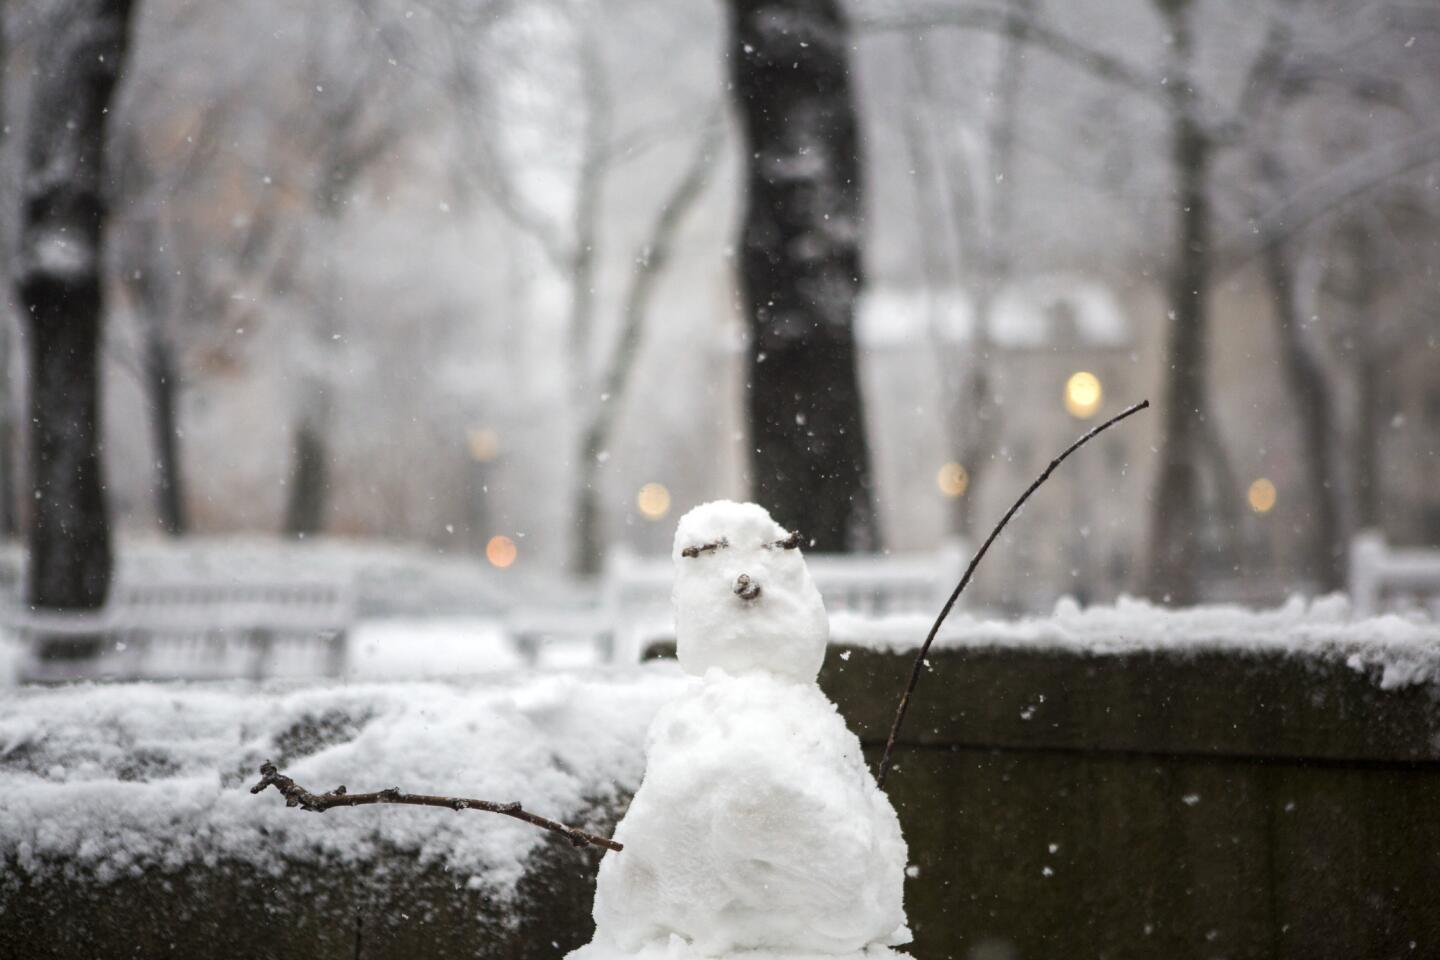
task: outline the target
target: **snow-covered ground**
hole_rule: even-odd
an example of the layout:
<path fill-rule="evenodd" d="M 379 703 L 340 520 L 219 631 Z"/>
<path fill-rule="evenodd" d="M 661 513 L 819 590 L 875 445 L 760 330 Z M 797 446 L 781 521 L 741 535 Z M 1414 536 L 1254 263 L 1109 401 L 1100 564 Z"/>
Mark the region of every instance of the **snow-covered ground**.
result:
<path fill-rule="evenodd" d="M 319 791 L 344 783 L 353 791 L 398 786 L 409 791 L 522 802 L 529 810 L 569 822 L 583 816 L 591 805 L 634 790 L 641 774 L 644 731 L 656 709 L 685 682 L 675 667 L 663 665 L 621 673 L 511 675 L 458 684 L 406 682 L 318 686 L 223 684 L 120 684 L 16 689 L 0 698 L 0 862 L 13 862 L 23 872 L 63 869 L 109 878 L 148 867 L 235 860 L 265 864 L 278 855 L 363 863 L 386 847 L 414 851 L 423 862 L 441 861 L 459 876 L 502 894 L 512 891 L 528 856 L 546 836 L 529 825 L 484 813 L 448 816 L 426 808 L 368 807 L 320 816 L 286 808 L 277 793 L 250 795 L 260 762 L 270 757 L 300 784 Z"/>

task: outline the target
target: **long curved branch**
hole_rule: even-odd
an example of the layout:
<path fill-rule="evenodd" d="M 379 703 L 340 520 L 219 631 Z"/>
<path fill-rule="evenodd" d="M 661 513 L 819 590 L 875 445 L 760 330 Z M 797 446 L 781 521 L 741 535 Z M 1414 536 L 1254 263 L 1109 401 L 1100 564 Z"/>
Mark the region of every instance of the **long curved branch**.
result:
<path fill-rule="evenodd" d="M 260 767 L 261 778 L 249 791 L 256 795 L 272 785 L 285 797 L 286 805 L 321 814 L 334 807 L 349 807 L 374 804 L 401 804 L 440 807 L 456 811 L 477 810 L 509 816 L 564 836 L 577 847 L 596 846 L 615 851 L 623 851 L 623 844 L 608 838 L 598 836 L 527 811 L 518 802 L 504 803 L 475 799 L 403 793 L 395 787 L 369 793 L 350 794 L 342 784 L 328 793 L 315 794 L 298 785 L 293 779 L 279 772 L 272 762 L 267 760 Z"/>
<path fill-rule="evenodd" d="M 929 650 L 938 633 L 940 627 L 972 578 L 978 565 L 1002 530 L 1028 499 L 1066 458 L 1094 437 L 1115 424 L 1148 407 L 1150 401 L 1142 400 L 1088 431 L 1057 456 L 1006 512 L 972 558 L 959 583 L 946 602 L 916 656 L 907 685 L 902 693 L 876 776 L 877 785 L 882 788 L 891 765 L 892 757 L 898 734 L 907 713 L 910 700 L 923 670 Z"/>

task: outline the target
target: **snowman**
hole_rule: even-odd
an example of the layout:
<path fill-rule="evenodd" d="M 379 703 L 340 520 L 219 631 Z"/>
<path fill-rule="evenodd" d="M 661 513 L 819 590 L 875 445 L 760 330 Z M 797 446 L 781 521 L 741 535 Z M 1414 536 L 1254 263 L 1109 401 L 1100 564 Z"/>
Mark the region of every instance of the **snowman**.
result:
<path fill-rule="evenodd" d="M 799 548 L 799 536 L 782 528 L 758 505 L 719 501 L 696 507 L 680 520 L 673 549 L 677 653 L 681 668 L 698 679 L 658 713 L 649 729 L 644 780 L 614 835 L 625 850 L 608 853 L 600 864 L 594 908 L 596 932 L 592 943 L 571 954 L 571 960 L 719 958 L 746 950 L 748 956 L 880 956 L 910 939 L 902 903 L 906 848 L 895 812 L 864 764 L 860 744 L 816 682 L 828 639 L 828 618 Z"/>

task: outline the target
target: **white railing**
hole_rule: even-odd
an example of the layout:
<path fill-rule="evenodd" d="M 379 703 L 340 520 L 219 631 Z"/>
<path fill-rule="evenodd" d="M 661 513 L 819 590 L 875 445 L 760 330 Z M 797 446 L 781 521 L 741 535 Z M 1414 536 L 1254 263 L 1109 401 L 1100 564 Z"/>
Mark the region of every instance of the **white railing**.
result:
<path fill-rule="evenodd" d="M 1356 615 L 1369 616 L 1388 611 L 1423 609 L 1440 619 L 1440 548 L 1391 548 L 1378 531 L 1365 531 L 1352 540 L 1350 555 L 1349 590 Z"/>

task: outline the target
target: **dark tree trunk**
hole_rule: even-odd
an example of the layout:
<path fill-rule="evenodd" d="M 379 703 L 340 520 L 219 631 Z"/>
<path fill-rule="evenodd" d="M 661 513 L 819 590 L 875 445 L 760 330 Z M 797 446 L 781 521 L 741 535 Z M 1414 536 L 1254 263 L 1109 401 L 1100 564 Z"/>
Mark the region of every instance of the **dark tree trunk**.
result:
<path fill-rule="evenodd" d="M 740 247 L 739 285 L 750 328 L 747 391 L 753 497 L 771 509 L 779 523 L 800 530 L 819 552 L 874 548 L 878 541 L 853 325 L 856 299 L 862 284 L 861 162 L 848 65 L 850 34 L 839 0 L 730 0 L 730 56 L 734 95 L 746 141 L 747 199 Z"/>
<path fill-rule="evenodd" d="M 163 531 L 172 536 L 180 536 L 187 532 L 187 527 L 177 411 L 178 388 L 172 347 L 160 330 L 152 328 L 147 334 L 146 356 L 146 371 L 151 409 L 151 423 L 156 459 L 156 502 L 157 516 Z M 159 323 L 156 318 L 151 318 L 153 324 Z"/>
<path fill-rule="evenodd" d="M 127 49 L 130 0 L 77 0 L 51 13 L 35 79 L 25 149 L 18 291 L 28 329 L 33 509 L 30 530 L 29 603 L 44 608 L 83 609 L 102 606 L 108 593 L 112 563 L 109 522 L 101 463 L 98 349 L 103 308 L 102 243 L 108 212 L 103 186 L 106 116 Z"/>
<path fill-rule="evenodd" d="M 286 517 L 286 534 L 302 538 L 320 533 L 324 527 L 327 502 L 328 470 L 328 455 L 324 436 L 318 427 L 308 418 L 302 418 L 296 429 L 293 467 L 289 483 L 289 498 Z"/>
<path fill-rule="evenodd" d="M 1156 491 L 1152 504 L 1148 588 L 1151 597 L 1168 603 L 1189 604 L 1198 600 L 1197 555 L 1201 518 L 1201 465 L 1209 406 L 1206 386 L 1208 298 L 1211 262 L 1209 174 L 1213 145 L 1200 121 L 1191 80 L 1192 52 L 1188 8 L 1190 0 L 1155 0 L 1171 27 L 1173 64 L 1168 83 L 1173 167 L 1175 178 L 1176 244 L 1171 255 L 1167 288 L 1170 315 L 1166 380 L 1163 389 L 1161 446 Z"/>
<path fill-rule="evenodd" d="M 16 437 L 11 376 L 14 369 L 12 363 L 13 336 L 9 316 L 0 316 L 0 537 L 8 539 L 19 534 L 19 520 L 17 510 L 15 469 Z M 8 130 L 4 121 L 5 66 L 8 62 L 4 14 L 0 12 L 0 145 L 8 141 Z M 11 251 L 7 242 L 3 247 L 7 254 Z"/>

